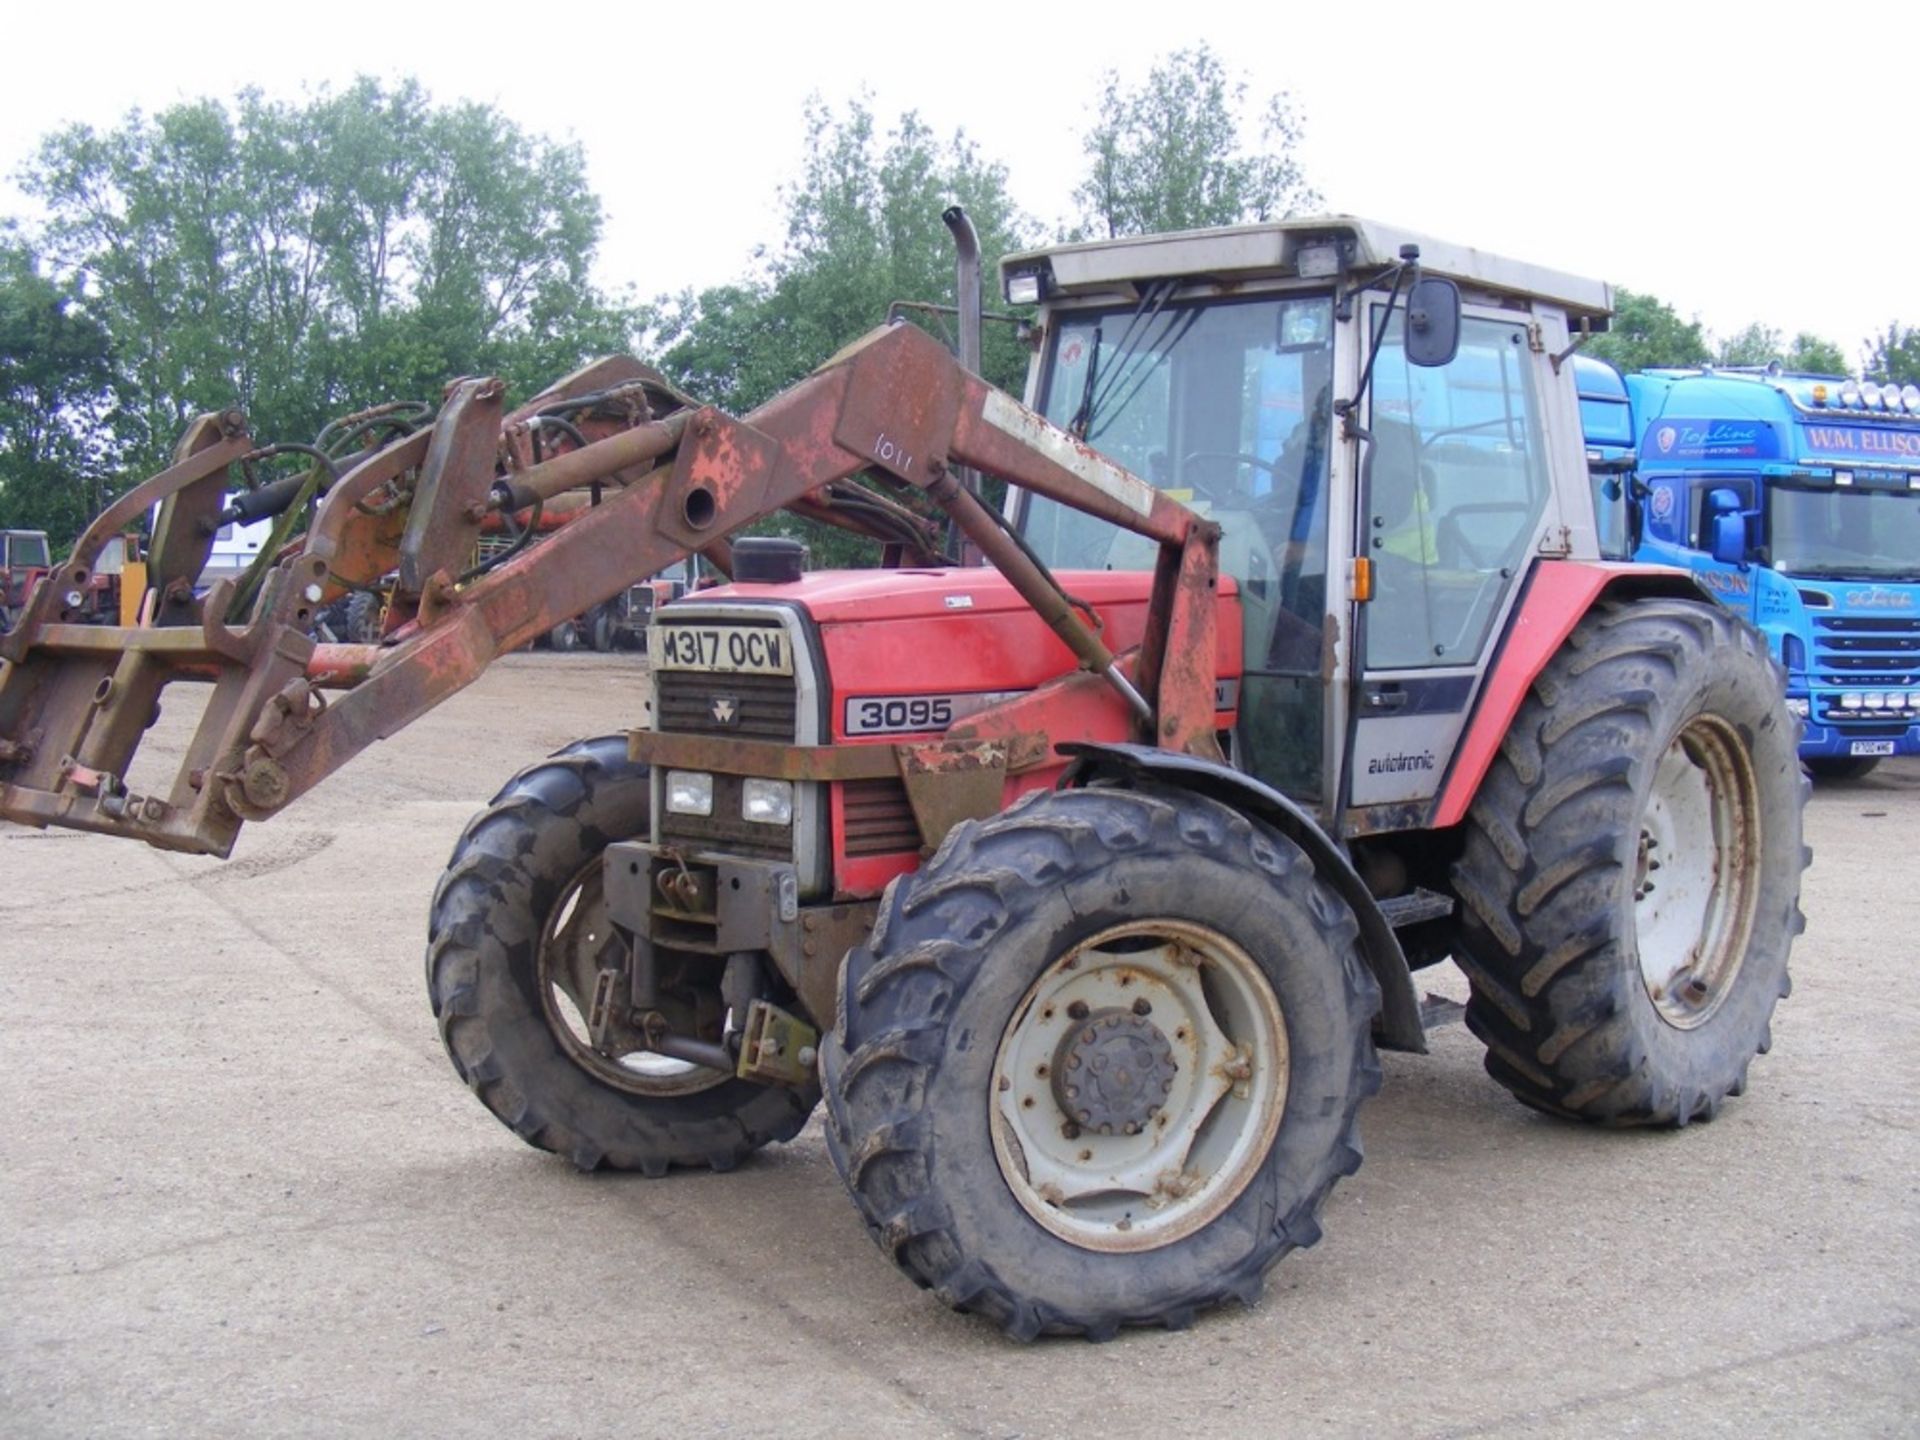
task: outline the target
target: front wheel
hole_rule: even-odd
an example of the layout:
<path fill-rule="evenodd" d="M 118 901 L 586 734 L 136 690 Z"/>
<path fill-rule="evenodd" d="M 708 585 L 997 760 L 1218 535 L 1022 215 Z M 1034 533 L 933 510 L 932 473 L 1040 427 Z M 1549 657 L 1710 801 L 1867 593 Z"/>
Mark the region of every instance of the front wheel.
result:
<path fill-rule="evenodd" d="M 649 808 L 648 771 L 629 760 L 623 736 L 581 741 L 514 777 L 464 832 L 434 895 L 426 969 L 432 1005 L 453 1066 L 490 1111 L 531 1146 L 564 1155 L 583 1171 L 605 1166 L 659 1176 L 675 1165 L 729 1169 L 753 1149 L 797 1135 L 818 1099 L 816 1087 L 766 1087 L 653 1053 L 637 1034 L 611 1026 L 596 1043 L 585 1023 L 600 971 L 615 964 L 602 880 L 601 854 L 609 843 L 646 832 Z M 668 970 L 662 977 L 662 1004 L 679 1032 L 717 1040 L 725 1006 L 712 976 Z"/>
<path fill-rule="evenodd" d="M 992 820 L 958 826 L 926 868 L 891 887 L 869 944 L 850 952 L 843 970 L 842 1023 L 823 1048 L 831 1156 L 884 1252 L 953 1307 L 984 1313 L 1022 1340 L 1044 1332 L 1108 1336 L 1125 1324 L 1181 1325 L 1206 1306 L 1257 1296 L 1265 1272 L 1289 1250 L 1318 1239 L 1318 1211 L 1334 1183 L 1360 1163 L 1355 1113 L 1380 1080 L 1369 1033 L 1379 991 L 1357 948 L 1357 920 L 1291 841 L 1212 800 L 1175 792 L 1092 789 L 1034 796 Z"/>
<path fill-rule="evenodd" d="M 1583 621 L 1536 681 L 1476 798 L 1454 882 L 1463 908 L 1457 960 L 1471 981 L 1467 1025 L 1487 1046 L 1486 1069 L 1523 1103 L 1541 1110 L 1612 1126 L 1672 1126 L 1712 1117 L 1725 1098 L 1743 1091 L 1751 1059 L 1769 1047 L 1772 1010 L 1788 990 L 1788 950 L 1804 924 L 1797 902 L 1806 855 L 1800 831 L 1806 784 L 1797 759 L 1797 727 L 1784 704 L 1781 682 L 1756 632 L 1715 605 L 1676 599 L 1601 605 Z"/>

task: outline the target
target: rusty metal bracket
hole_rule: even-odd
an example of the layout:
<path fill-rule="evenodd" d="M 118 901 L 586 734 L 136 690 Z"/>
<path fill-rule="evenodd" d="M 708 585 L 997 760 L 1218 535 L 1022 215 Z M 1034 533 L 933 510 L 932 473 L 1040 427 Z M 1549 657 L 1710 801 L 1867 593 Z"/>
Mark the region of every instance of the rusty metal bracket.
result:
<path fill-rule="evenodd" d="M 983 818 L 998 813 L 1002 805 L 1011 749 L 1005 740 L 991 739 L 936 742 L 895 746 L 900 775 L 925 847 L 936 850 L 950 830 L 963 820 Z"/>
<path fill-rule="evenodd" d="M 436 423 L 415 489 L 414 502 L 399 549 L 400 587 L 418 596 L 436 572 L 458 573 L 466 568 L 486 510 L 499 444 L 504 387 L 497 378 L 461 380 L 454 388 Z"/>
<path fill-rule="evenodd" d="M 755 999 L 749 1007 L 737 1069 L 738 1078 L 770 1084 L 801 1085 L 814 1079 L 819 1032 L 806 1022 L 764 1000 Z"/>

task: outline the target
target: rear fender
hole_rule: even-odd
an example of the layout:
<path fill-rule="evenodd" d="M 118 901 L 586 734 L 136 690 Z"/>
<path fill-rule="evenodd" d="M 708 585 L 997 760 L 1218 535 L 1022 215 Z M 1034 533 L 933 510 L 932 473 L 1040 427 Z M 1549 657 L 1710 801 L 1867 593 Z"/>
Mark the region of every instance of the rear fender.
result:
<path fill-rule="evenodd" d="M 1060 782 L 1067 787 L 1083 786 L 1098 779 L 1142 779 L 1204 795 L 1278 830 L 1305 851 L 1320 876 L 1345 900 L 1359 921 L 1362 952 L 1378 982 L 1382 998 L 1376 1026 L 1376 1043 L 1385 1048 L 1424 1054 L 1427 1048 L 1411 972 L 1393 929 L 1343 852 L 1304 809 L 1264 783 L 1219 762 L 1150 747 L 1117 743 L 1064 743 L 1055 747 L 1075 761 Z"/>
<path fill-rule="evenodd" d="M 1514 610 L 1439 799 L 1430 828 L 1442 829 L 1462 822 L 1525 697 L 1542 670 L 1594 604 L 1605 598 L 1657 597 L 1711 600 L 1686 571 L 1662 566 L 1576 561 L 1543 561 L 1536 566 L 1525 593 Z"/>

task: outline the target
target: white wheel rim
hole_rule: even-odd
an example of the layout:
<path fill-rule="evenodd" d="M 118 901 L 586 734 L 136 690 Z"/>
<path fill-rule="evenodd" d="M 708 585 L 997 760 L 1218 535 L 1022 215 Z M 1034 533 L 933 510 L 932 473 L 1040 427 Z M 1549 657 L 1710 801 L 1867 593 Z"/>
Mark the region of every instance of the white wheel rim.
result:
<path fill-rule="evenodd" d="M 1690 1029 L 1706 1022 L 1725 1001 L 1741 968 L 1752 932 L 1762 837 L 1754 776 L 1744 746 L 1723 721 L 1699 716 L 1682 729 L 1658 761 L 1640 824 L 1632 887 L 1634 931 L 1643 983 L 1661 1018 L 1677 1028 Z"/>
<path fill-rule="evenodd" d="M 608 1084 L 634 1094 L 657 1097 L 686 1095 L 713 1088 L 732 1078 L 724 1072 L 646 1050 L 644 1037 L 625 1026 L 610 1027 L 603 1046 L 595 1045 L 585 1014 L 599 967 L 616 964 L 618 941 L 606 912 L 600 858 L 589 861 L 557 899 L 546 920 L 538 944 L 538 982 L 544 1014 L 551 1030 L 574 1062 Z"/>
<path fill-rule="evenodd" d="M 1231 1205 L 1262 1166 L 1280 1125 L 1288 1090 L 1288 1038 L 1280 1006 L 1266 975 L 1240 946 L 1206 926 L 1158 918 L 1117 926 L 1093 936 L 1051 963 L 1015 1009 L 996 1052 L 990 1118 L 994 1151 L 1003 1176 L 1020 1206 L 1046 1230 L 1082 1248 L 1119 1253 L 1160 1248 L 1200 1229 Z M 1099 1068 L 1106 1079 L 1069 1096 L 1068 1079 Z"/>

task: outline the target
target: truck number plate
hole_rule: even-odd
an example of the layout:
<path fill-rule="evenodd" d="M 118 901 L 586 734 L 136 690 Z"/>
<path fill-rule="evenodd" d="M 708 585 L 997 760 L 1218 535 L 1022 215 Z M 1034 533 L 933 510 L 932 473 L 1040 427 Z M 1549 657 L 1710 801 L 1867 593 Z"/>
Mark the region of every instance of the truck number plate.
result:
<path fill-rule="evenodd" d="M 648 646 L 654 669 L 659 670 L 776 675 L 793 674 L 792 645 L 783 630 L 760 628 L 676 625 L 655 627 Z"/>
<path fill-rule="evenodd" d="M 1850 754 L 1854 756 L 1892 756 L 1895 752 L 1895 741 L 1890 740 L 1856 740 L 1851 742 Z"/>

